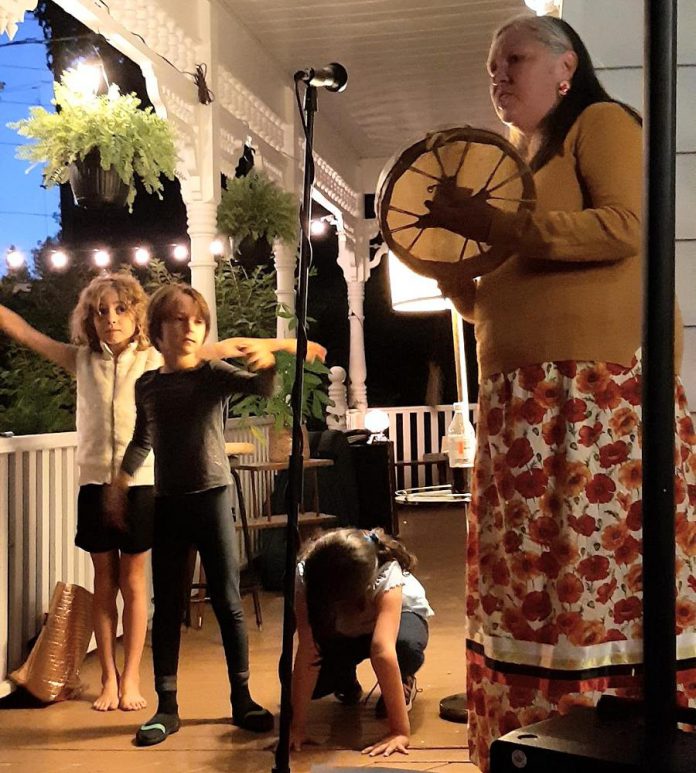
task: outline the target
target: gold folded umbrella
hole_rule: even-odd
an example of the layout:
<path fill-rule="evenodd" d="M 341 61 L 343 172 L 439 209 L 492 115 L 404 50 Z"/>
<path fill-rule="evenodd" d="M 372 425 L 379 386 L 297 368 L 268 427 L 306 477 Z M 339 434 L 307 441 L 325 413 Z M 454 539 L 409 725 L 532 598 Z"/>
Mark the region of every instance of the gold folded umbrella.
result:
<path fill-rule="evenodd" d="M 39 700 L 47 703 L 76 697 L 81 690 L 79 671 L 87 651 L 92 633 L 92 594 L 80 585 L 58 582 L 52 595 L 46 620 L 34 646 L 24 664 L 9 676 L 18 685 L 23 687 Z"/>

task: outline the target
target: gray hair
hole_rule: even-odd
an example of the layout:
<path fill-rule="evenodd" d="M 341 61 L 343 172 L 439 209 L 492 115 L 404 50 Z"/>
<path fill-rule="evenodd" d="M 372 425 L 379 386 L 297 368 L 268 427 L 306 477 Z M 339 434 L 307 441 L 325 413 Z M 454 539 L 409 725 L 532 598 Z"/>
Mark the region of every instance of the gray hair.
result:
<path fill-rule="evenodd" d="M 554 53 L 559 54 L 575 49 L 570 39 L 561 28 L 554 17 L 546 16 L 534 16 L 523 14 L 511 19 L 500 26 L 494 33 L 492 39 L 493 43 L 504 33 L 511 30 L 525 32 L 532 36 Z"/>

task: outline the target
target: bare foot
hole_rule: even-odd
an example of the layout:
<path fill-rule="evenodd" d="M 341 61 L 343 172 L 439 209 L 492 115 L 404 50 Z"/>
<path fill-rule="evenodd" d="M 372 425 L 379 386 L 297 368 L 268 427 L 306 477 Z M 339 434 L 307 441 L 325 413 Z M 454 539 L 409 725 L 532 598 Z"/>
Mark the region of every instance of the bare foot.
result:
<path fill-rule="evenodd" d="M 121 710 L 126 711 L 135 711 L 143 709 L 147 706 L 147 701 L 141 694 L 138 682 L 130 683 L 123 679 L 121 686 L 121 697 L 118 705 Z"/>
<path fill-rule="evenodd" d="M 119 691 L 118 680 L 107 680 L 103 685 L 101 694 L 97 698 L 92 705 L 92 708 L 98 711 L 107 711 L 116 710 L 119 706 Z"/>

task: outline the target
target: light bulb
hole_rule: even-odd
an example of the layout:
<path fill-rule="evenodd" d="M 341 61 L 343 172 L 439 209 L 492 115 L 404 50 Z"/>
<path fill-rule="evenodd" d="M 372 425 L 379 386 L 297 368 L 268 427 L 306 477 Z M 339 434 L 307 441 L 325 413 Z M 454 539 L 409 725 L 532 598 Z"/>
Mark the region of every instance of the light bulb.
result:
<path fill-rule="evenodd" d="M 317 236 L 323 235 L 327 229 L 327 223 L 323 218 L 321 219 L 312 220 L 311 223 L 310 230 L 312 235 Z"/>
<path fill-rule="evenodd" d="M 189 251 L 186 246 L 181 244 L 176 244 L 173 249 L 173 256 L 175 260 L 183 262 L 187 260 L 189 256 Z"/>
<path fill-rule="evenodd" d="M 102 268 L 106 268 L 110 264 L 111 260 L 109 253 L 105 249 L 100 249 L 95 251 L 94 256 L 94 262 L 97 267 Z"/>
<path fill-rule="evenodd" d="M 383 433 L 389 426 L 389 416 L 385 411 L 377 409 L 367 411 L 364 422 L 365 423 L 365 427 L 373 433 Z"/>
<path fill-rule="evenodd" d="M 50 261 L 53 268 L 57 270 L 61 270 L 65 268 L 68 264 L 68 256 L 64 251 L 58 250 L 52 253 L 50 257 Z"/>
<path fill-rule="evenodd" d="M 61 79 L 71 92 L 80 98 L 87 101 L 95 98 L 100 86 L 102 78 L 102 68 L 96 64 L 91 64 L 81 60 L 76 66 L 65 71 L 62 75 Z"/>
<path fill-rule="evenodd" d="M 22 268 L 24 266 L 25 260 L 24 255 L 17 249 L 11 246 L 6 255 L 6 261 L 9 268 L 15 270 Z"/>
<path fill-rule="evenodd" d="M 149 250 L 143 247 L 138 247 L 135 251 L 134 260 L 138 265 L 143 266 L 147 265 L 150 260 L 151 256 Z"/>
<path fill-rule="evenodd" d="M 221 239 L 217 238 L 210 242 L 209 249 L 210 253 L 215 256 L 220 256 L 224 254 L 224 245 Z"/>

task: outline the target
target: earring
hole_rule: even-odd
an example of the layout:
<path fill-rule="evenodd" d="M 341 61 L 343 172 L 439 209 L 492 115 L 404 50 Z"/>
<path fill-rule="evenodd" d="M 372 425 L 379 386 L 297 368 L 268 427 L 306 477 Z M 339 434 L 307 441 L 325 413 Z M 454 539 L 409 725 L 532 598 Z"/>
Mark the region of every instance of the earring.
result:
<path fill-rule="evenodd" d="M 558 92 L 561 97 L 566 96 L 570 90 L 570 82 L 566 80 L 559 82 L 558 88 Z"/>

